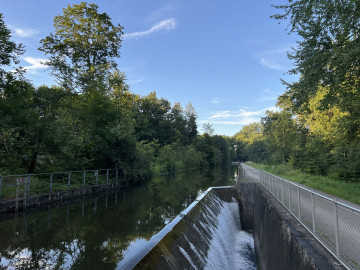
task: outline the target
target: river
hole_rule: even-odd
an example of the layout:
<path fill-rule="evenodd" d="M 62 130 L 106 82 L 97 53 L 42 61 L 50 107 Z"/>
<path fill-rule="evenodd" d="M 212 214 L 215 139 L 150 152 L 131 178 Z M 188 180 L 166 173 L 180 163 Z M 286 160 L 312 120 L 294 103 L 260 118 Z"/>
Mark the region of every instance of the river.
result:
<path fill-rule="evenodd" d="M 17 214 L 0 216 L 0 269 L 67 269 L 71 268 L 80 269 L 115 269 L 121 261 L 136 253 L 138 247 L 145 243 L 210 186 L 232 185 L 235 181 L 233 172 L 222 173 L 218 171 L 203 173 L 193 170 L 174 176 L 157 176 L 142 184 L 115 191 L 108 194 L 99 194 L 57 204 L 49 205 Z"/>

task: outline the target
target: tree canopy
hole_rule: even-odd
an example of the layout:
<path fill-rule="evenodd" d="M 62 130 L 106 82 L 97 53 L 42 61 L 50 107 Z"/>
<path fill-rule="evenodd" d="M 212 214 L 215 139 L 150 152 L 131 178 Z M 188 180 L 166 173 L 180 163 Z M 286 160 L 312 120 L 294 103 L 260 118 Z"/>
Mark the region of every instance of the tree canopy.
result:
<path fill-rule="evenodd" d="M 53 75 L 57 78 L 60 85 L 66 89 L 73 91 L 77 90 L 82 91 L 89 91 L 96 88 L 99 91 L 107 89 L 110 76 L 117 68 L 117 64 L 115 58 L 120 57 L 120 52 L 122 31 L 123 27 L 119 24 L 115 25 L 111 22 L 111 18 L 105 13 L 98 13 L 98 5 L 82 2 L 79 4 L 69 5 L 63 10 L 63 14 L 55 17 L 54 22 L 55 33 L 48 36 L 40 41 L 41 45 L 39 49 L 49 55 L 49 59 L 46 63 L 51 69 Z"/>
<path fill-rule="evenodd" d="M 120 54 L 122 26 L 113 24 L 107 13 L 98 13 L 98 6 L 82 2 L 63 9 L 63 13 L 54 18 L 55 33 L 42 39 L 40 49 L 49 57 L 47 63 L 59 85 L 50 87 L 45 85 L 36 87 L 24 78 L 7 70 L 18 63 L 18 58 L 24 51 L 22 45 L 11 41 L 11 34 L 0 15 L 0 170 L 0 174 L 12 174 L 107 168 L 118 168 L 125 175 L 134 179 L 144 179 L 152 173 L 167 173 L 192 168 L 208 168 L 217 167 L 228 168 L 232 157 L 232 147 L 231 140 L 222 136 L 198 135 L 195 110 L 190 102 L 185 108 L 178 102 L 171 104 L 167 99 L 158 97 L 155 91 L 141 97 L 131 92 L 126 82 L 126 75 L 117 68 L 116 59 Z"/>
<path fill-rule="evenodd" d="M 294 64 L 294 68 L 289 71 L 290 74 L 299 74 L 299 80 L 290 83 L 284 82 L 287 86 L 287 90 L 278 100 L 277 105 L 281 108 L 281 112 L 268 112 L 259 124 L 263 130 L 262 148 L 257 141 L 251 141 L 245 135 L 251 126 L 245 126 L 235 137 L 243 152 L 241 156 L 251 160 L 274 164 L 284 162 L 310 173 L 326 174 L 338 179 L 349 181 L 360 181 L 360 171 L 359 167 L 360 153 L 360 70 L 360 2 L 349 0 L 340 1 L 332 0 L 288 0 L 287 4 L 274 6 L 280 11 L 272 17 L 278 20 L 288 22 L 288 32 L 297 34 L 299 38 L 296 45 L 288 55 Z"/>

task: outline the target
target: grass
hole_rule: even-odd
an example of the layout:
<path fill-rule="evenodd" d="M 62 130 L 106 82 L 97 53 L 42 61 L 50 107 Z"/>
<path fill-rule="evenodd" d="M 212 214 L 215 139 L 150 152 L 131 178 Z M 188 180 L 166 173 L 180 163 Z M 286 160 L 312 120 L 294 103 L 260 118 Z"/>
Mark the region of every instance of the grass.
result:
<path fill-rule="evenodd" d="M 360 182 L 348 182 L 332 179 L 328 177 L 315 175 L 304 173 L 298 170 L 294 169 L 288 165 L 275 165 L 275 166 L 253 163 L 246 163 L 250 166 L 270 173 L 278 176 L 285 179 L 294 181 L 307 186 L 327 193 L 344 199 L 355 203 L 360 204 Z"/>

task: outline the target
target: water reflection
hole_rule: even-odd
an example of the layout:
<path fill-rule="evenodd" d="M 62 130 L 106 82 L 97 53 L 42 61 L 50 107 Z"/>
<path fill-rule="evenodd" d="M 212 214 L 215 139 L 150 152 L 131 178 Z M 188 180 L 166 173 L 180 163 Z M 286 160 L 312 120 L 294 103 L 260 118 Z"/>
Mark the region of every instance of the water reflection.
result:
<path fill-rule="evenodd" d="M 225 173 L 213 172 L 205 174 L 194 171 L 174 177 L 156 177 L 143 185 L 98 196 L 87 197 L 59 206 L 50 206 L 10 216 L 1 216 L 0 227 L 1 238 L 0 245 L 0 268 L 13 269 L 25 268 L 38 269 L 67 269 L 71 268 L 92 269 L 114 269 L 119 262 L 126 256 L 130 256 L 156 233 L 161 229 L 186 207 L 192 203 L 195 198 L 210 186 L 231 185 L 233 180 L 230 172 Z"/>

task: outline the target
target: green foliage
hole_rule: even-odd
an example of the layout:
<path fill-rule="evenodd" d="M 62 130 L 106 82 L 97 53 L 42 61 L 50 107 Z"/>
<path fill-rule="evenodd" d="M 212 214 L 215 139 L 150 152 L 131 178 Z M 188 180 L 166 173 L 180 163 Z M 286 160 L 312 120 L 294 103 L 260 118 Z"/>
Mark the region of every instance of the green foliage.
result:
<path fill-rule="evenodd" d="M 243 126 L 243 128 L 237 133 L 233 136 L 237 141 L 241 141 L 245 143 L 249 143 L 251 144 L 255 142 L 256 141 L 260 141 L 264 139 L 263 134 L 263 126 L 259 123 L 251 123 L 251 124 Z"/>
<path fill-rule="evenodd" d="M 3 16 L 0 12 L 0 97 L 3 93 L 5 85 L 9 83 L 20 75 L 21 76 L 24 71 L 20 68 L 15 68 L 15 72 L 7 72 L 2 66 L 10 66 L 13 64 L 18 64 L 19 62 L 18 58 L 24 53 L 24 48 L 22 44 L 18 44 L 10 40 L 11 36 L 11 32 L 7 27 L 3 19 Z"/>
<path fill-rule="evenodd" d="M 152 173 L 171 173 L 188 169 L 215 167 L 228 168 L 234 154 L 233 143 L 230 139 L 219 136 L 212 136 L 213 130 L 209 124 L 207 134 L 198 137 L 196 120 L 198 116 L 190 102 L 184 109 L 178 101 L 173 105 L 166 99 L 157 97 L 155 91 L 143 97 L 131 93 L 126 82 L 126 76 L 118 70 L 115 60 L 120 54 L 122 27 L 113 25 L 107 14 L 98 12 L 98 5 L 83 3 L 70 5 L 59 15 L 54 18 L 55 34 L 51 34 L 40 41 L 41 45 L 40 50 L 50 56 L 47 63 L 60 86 L 56 87 L 41 86 L 37 88 L 21 78 L 7 74 L 1 68 L 0 109 L 0 173 L 11 174 L 107 168 L 118 168 L 126 177 L 134 179 L 145 179 Z M 0 15 L 1 66 L 16 63 L 23 50 L 22 46 L 10 41 L 10 33 Z"/>
<path fill-rule="evenodd" d="M 62 15 L 58 15 L 54 19 L 55 34 L 51 34 L 40 41 L 41 45 L 39 49 L 49 55 L 49 59 L 46 63 L 52 70 L 52 74 L 57 78 L 61 86 L 68 90 L 75 91 L 75 90 L 88 91 L 91 89 L 97 89 L 97 91 L 105 91 L 108 87 L 107 83 L 110 79 L 112 71 L 117 69 L 117 65 L 114 59 L 120 56 L 121 38 L 123 28 L 119 23 L 117 26 L 113 25 L 109 16 L 105 13 L 98 13 L 98 5 L 82 2 L 79 4 L 75 4 L 64 9 Z"/>
<path fill-rule="evenodd" d="M 299 75 L 299 79 L 291 83 L 284 82 L 287 86 L 287 90 L 278 100 L 277 105 L 283 110 L 279 112 L 267 112 L 267 116 L 262 119 L 261 126 L 263 130 L 263 147 L 260 147 L 254 136 L 246 136 L 250 126 L 246 126 L 235 137 L 242 152 L 236 155 L 241 158 L 270 164 L 287 163 L 307 173 L 322 175 L 329 175 L 336 180 L 360 182 L 359 154 L 360 136 L 360 71 L 359 67 L 360 53 L 359 47 L 360 37 L 359 14 L 360 2 L 348 0 L 343 1 L 289 0 L 287 4 L 274 6 L 281 12 L 271 17 L 289 22 L 289 32 L 297 34 L 300 38 L 296 45 L 288 55 L 293 62 L 295 67 L 289 73 Z"/>

